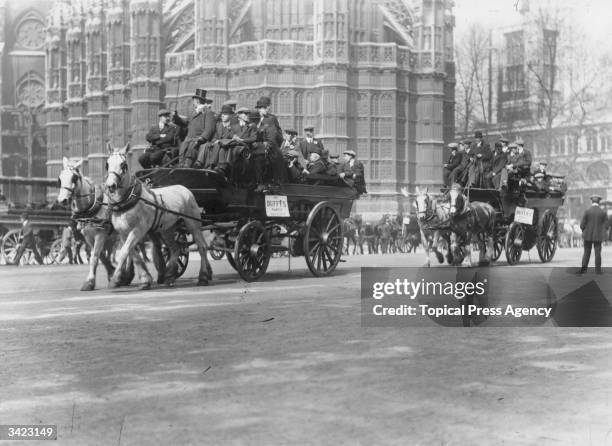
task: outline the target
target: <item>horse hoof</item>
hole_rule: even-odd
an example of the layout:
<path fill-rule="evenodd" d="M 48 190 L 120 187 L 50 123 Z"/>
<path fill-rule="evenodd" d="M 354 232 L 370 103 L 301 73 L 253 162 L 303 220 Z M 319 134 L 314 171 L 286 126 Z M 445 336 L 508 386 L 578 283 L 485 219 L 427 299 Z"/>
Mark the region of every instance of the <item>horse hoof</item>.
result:
<path fill-rule="evenodd" d="M 198 279 L 197 286 L 208 286 L 209 284 L 209 283 L 208 279 L 200 278 L 202 279 Z"/>
<path fill-rule="evenodd" d="M 93 281 L 87 281 L 85 282 L 84 282 L 80 290 L 81 291 L 90 291 L 94 290 L 95 286 L 95 285 Z"/>
<path fill-rule="evenodd" d="M 157 284 L 161 285 L 165 283 L 165 280 L 163 276 L 159 276 L 157 280 Z"/>
<path fill-rule="evenodd" d="M 171 282 L 165 282 L 165 285 L 170 288 L 174 288 L 175 286 L 175 282 L 173 281 Z"/>
<path fill-rule="evenodd" d="M 444 263 L 444 258 L 442 254 L 440 253 L 436 253 L 436 255 L 437 259 L 440 264 Z"/>
<path fill-rule="evenodd" d="M 112 288 L 118 288 L 119 286 L 119 282 L 113 279 L 111 279 L 108 284 L 108 288 L 114 289 Z"/>
<path fill-rule="evenodd" d="M 145 282 L 147 283 L 144 283 L 139 286 L 139 290 L 146 290 L 151 289 L 151 283 L 149 282 Z"/>

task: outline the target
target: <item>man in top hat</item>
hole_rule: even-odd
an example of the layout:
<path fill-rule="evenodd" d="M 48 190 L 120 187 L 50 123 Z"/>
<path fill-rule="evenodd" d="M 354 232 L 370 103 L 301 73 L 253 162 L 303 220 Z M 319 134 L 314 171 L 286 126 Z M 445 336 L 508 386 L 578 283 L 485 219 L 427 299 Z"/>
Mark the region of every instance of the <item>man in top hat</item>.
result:
<path fill-rule="evenodd" d="M 483 136 L 481 131 L 475 131 L 475 140 L 470 155 L 472 161 L 469 168 L 468 185 L 472 187 L 483 187 L 485 182 L 485 176 L 489 169 L 490 161 L 492 157 L 492 153 L 489 144 L 483 140 Z"/>
<path fill-rule="evenodd" d="M 216 122 L 215 113 L 210 109 L 211 100 L 207 100 L 206 95 L 206 90 L 196 89 L 195 93 L 192 97 L 192 102 L 195 112 L 194 116 L 188 121 L 183 120 L 176 111 L 173 116 L 173 120 L 175 124 L 182 128 L 187 128 L 187 133 L 179 152 L 179 167 L 189 168 L 192 167 L 198 156 L 198 150 L 201 145 L 211 141 L 215 131 Z"/>
<path fill-rule="evenodd" d="M 256 108 L 260 114 L 260 119 L 257 125 L 260 133 L 260 138 L 265 149 L 267 159 L 271 167 L 272 181 L 281 184 L 288 183 L 288 175 L 285 163 L 280 149 L 283 142 L 283 137 L 282 130 L 278 121 L 277 117 L 270 112 L 271 101 L 269 97 L 264 96 L 259 99 L 256 104 Z M 263 185 L 259 184 L 258 188 Z"/>
<path fill-rule="evenodd" d="M 460 165 L 463 156 L 463 152 L 458 152 L 458 143 L 452 142 L 447 146 L 451 151 L 448 161 L 443 165 L 443 180 L 445 186 L 450 186 L 450 178 L 452 173 L 454 169 Z"/>
<path fill-rule="evenodd" d="M 158 112 L 159 120 L 157 124 L 151 127 L 145 138 L 152 146 L 139 156 L 138 160 L 142 167 L 146 169 L 161 165 L 165 155 L 170 159 L 174 159 L 179 154 L 176 147 L 178 139 L 178 127 L 171 122 L 171 113 L 168 109 L 163 109 Z"/>
<path fill-rule="evenodd" d="M 366 188 L 364 174 L 364 167 L 362 163 L 356 159 L 356 152 L 352 150 L 346 150 L 344 153 L 344 162 L 340 166 L 338 172 L 339 177 L 343 179 L 348 184 L 356 189 L 360 193 L 367 193 Z"/>
<path fill-rule="evenodd" d="M 304 129 L 305 135 L 304 139 L 301 140 L 298 147 L 302 153 L 305 159 L 308 159 L 310 153 L 316 153 L 320 155 L 324 149 L 323 145 L 321 141 L 314 138 L 314 126 L 306 126 Z"/>
<path fill-rule="evenodd" d="M 19 239 L 19 243 L 16 254 L 13 260 L 10 264 L 17 266 L 20 264 L 20 260 L 25 250 L 29 248 L 34 255 L 37 263 L 43 265 L 43 260 L 37 248 L 34 234 L 34 230 L 30 221 L 29 214 L 25 213 L 20 216 L 21 223 L 22 225 Z"/>
<path fill-rule="evenodd" d="M 608 221 L 606 213 L 600 208 L 599 203 L 603 197 L 598 195 L 594 195 L 590 197 L 592 204 L 590 208 L 585 212 L 580 225 L 584 242 L 584 250 L 581 269 L 576 273 L 581 274 L 586 272 L 588 267 L 591 251 L 594 246 L 595 252 L 595 269 L 597 274 L 601 274 L 601 251 L 602 241 L 605 240 L 605 236 L 608 225 Z"/>

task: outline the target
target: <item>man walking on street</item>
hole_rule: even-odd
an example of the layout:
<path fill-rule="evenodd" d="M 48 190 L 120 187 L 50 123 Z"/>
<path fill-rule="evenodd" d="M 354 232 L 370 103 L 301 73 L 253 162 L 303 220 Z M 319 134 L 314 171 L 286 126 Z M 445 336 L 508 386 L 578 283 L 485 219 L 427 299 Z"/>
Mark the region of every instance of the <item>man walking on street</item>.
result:
<path fill-rule="evenodd" d="M 30 221 L 27 212 L 21 215 L 22 228 L 21 231 L 20 242 L 18 246 L 15 258 L 11 264 L 17 266 L 20 264 L 20 260 L 26 249 L 29 248 L 33 253 L 38 264 L 43 264 L 43 260 L 37 248 L 34 234 L 34 230 Z"/>
<path fill-rule="evenodd" d="M 584 251 L 581 269 L 576 273 L 582 274 L 587 271 L 589 261 L 592 248 L 594 247 L 595 255 L 595 269 L 597 274 L 602 274 L 601 265 L 601 249 L 608 223 L 607 216 L 605 212 L 600 208 L 599 203 L 603 197 L 596 195 L 590 197 L 592 204 L 590 208 L 585 212 L 580 225 L 582 232 L 584 243 Z"/>

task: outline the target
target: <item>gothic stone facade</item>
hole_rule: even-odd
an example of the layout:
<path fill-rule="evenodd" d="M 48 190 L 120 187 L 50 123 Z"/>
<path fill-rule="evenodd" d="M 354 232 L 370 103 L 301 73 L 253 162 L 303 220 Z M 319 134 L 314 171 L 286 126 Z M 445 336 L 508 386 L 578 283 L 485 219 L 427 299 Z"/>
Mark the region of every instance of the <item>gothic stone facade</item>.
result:
<path fill-rule="evenodd" d="M 92 0 L 82 7 L 69 6 L 64 2 L 57 2 L 50 17 L 47 40 L 48 176 L 57 176 L 63 155 L 86 157 L 86 171 L 98 181 L 102 178 L 107 141 L 118 147 L 130 141 L 135 155 L 146 147 L 144 136 L 161 105 L 190 114 L 190 96 L 196 88 L 206 88 L 218 111 L 223 100 L 236 99 L 240 106 L 254 106 L 258 96 L 267 95 L 272 98 L 272 108 L 284 128 L 302 129 L 307 123 L 316 126 L 316 133 L 333 155 L 353 148 L 365 165 L 369 196 L 357 203 L 357 212 L 365 214 L 397 211 L 399 186 L 440 185 L 443 145 L 454 136 L 454 108 L 453 17 L 451 0 L 176 0 L 172 1 L 146 0 Z"/>

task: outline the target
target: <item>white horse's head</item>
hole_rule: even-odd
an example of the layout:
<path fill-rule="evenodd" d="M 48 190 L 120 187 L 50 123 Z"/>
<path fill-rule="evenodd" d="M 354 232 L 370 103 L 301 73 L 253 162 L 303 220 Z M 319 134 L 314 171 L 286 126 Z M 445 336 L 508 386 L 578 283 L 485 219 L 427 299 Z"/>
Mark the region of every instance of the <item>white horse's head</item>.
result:
<path fill-rule="evenodd" d="M 120 149 L 114 149 L 108 144 L 109 157 L 106 164 L 107 174 L 107 178 L 105 184 L 106 191 L 111 195 L 120 192 L 120 190 L 129 187 L 130 179 L 130 174 L 129 165 L 127 157 L 130 147 L 129 142 L 126 146 Z"/>
<path fill-rule="evenodd" d="M 453 184 L 449 192 L 450 204 L 450 214 L 455 215 L 459 210 L 463 209 L 463 196 L 462 187 L 458 184 Z"/>
<path fill-rule="evenodd" d="M 58 178 L 58 184 L 59 190 L 57 202 L 62 205 L 66 205 L 73 196 L 75 189 L 80 182 L 82 177 L 79 168 L 84 160 L 80 159 L 76 160 L 71 160 L 65 157 L 63 159 L 63 169 Z"/>
<path fill-rule="evenodd" d="M 416 191 L 415 200 L 418 218 L 422 220 L 426 219 L 428 213 L 431 206 L 431 199 L 428 193 L 428 187 L 421 188 L 417 186 Z"/>

